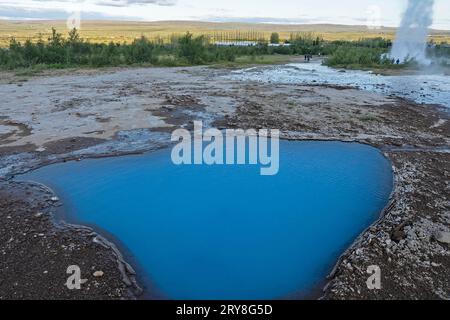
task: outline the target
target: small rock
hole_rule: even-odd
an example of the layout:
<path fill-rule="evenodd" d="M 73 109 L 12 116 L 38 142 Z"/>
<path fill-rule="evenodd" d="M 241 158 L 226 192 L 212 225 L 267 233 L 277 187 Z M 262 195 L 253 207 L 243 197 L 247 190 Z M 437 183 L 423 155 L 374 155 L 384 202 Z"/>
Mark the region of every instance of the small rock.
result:
<path fill-rule="evenodd" d="M 60 201 L 59 200 L 59 198 L 55 196 L 56 197 L 52 197 L 50 200 L 54 202 Z"/>
<path fill-rule="evenodd" d="M 405 231 L 400 228 L 399 228 L 395 230 L 394 231 L 391 235 L 391 239 L 397 243 L 406 238 L 406 234 Z"/>
<path fill-rule="evenodd" d="M 437 241 L 444 244 L 450 244 L 450 232 L 438 232 L 435 236 L 436 241 Z"/>
<path fill-rule="evenodd" d="M 95 271 L 93 274 L 94 277 L 103 277 L 104 273 L 103 271 Z"/>
<path fill-rule="evenodd" d="M 35 214 L 35 217 L 39 218 L 39 217 L 43 216 L 43 212 L 39 212 Z"/>
<path fill-rule="evenodd" d="M 434 262 L 432 262 L 431 265 L 433 267 L 439 267 L 442 265 Z"/>
<path fill-rule="evenodd" d="M 40 147 L 38 148 L 34 151 L 39 152 L 40 152 L 40 153 L 45 151 L 47 150 L 43 147 Z"/>

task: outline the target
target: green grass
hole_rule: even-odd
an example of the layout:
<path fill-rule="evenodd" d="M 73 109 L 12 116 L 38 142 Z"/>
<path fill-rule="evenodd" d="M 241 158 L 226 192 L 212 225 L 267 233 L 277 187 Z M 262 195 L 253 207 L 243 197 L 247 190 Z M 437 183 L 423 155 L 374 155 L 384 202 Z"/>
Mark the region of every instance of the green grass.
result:
<path fill-rule="evenodd" d="M 389 48 L 380 46 L 381 47 L 358 47 L 345 44 L 335 50 L 330 56 L 325 59 L 324 64 L 330 67 L 345 69 L 372 70 L 393 70 L 414 69 L 418 67 L 417 63 L 413 60 L 412 60 L 398 64 L 385 55 L 389 52 Z"/>

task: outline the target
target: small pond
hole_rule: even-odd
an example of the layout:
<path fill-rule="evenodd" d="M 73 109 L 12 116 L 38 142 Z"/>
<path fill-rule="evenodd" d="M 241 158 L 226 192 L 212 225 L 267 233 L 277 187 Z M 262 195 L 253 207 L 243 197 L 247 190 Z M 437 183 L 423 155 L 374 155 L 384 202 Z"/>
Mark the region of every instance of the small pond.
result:
<path fill-rule="evenodd" d="M 276 176 L 260 176 L 259 167 L 250 165 L 230 166 L 177 166 L 171 163 L 170 148 L 141 155 L 87 160 L 50 165 L 21 176 L 20 179 L 40 182 L 52 188 L 64 203 L 65 219 L 76 223 L 95 226 L 116 238 L 142 274 L 143 284 L 171 299 L 271 299 L 308 296 L 322 284 L 339 257 L 361 232 L 376 220 L 387 203 L 393 186 L 393 176 L 390 163 L 377 149 L 362 144 L 334 142 L 296 142 L 280 141 L 280 171 Z"/>

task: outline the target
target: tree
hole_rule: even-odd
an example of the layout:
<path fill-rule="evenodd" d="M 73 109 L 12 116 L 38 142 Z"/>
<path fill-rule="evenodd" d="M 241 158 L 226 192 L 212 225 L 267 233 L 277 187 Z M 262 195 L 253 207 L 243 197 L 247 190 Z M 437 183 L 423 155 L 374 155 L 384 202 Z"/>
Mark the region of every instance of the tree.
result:
<path fill-rule="evenodd" d="M 270 41 L 273 44 L 279 44 L 280 40 L 279 34 L 275 32 L 271 34 Z"/>
<path fill-rule="evenodd" d="M 205 62 L 206 54 L 207 54 L 206 49 L 206 41 L 204 36 L 194 37 L 191 33 L 187 32 L 185 35 L 178 39 L 178 53 L 180 57 L 186 59 L 187 62 L 191 64 L 200 64 Z"/>
<path fill-rule="evenodd" d="M 69 34 L 68 39 L 67 41 L 71 44 L 74 44 L 80 41 L 80 37 L 77 29 L 76 28 L 72 28 L 74 29 L 70 30 L 68 36 Z"/>
<path fill-rule="evenodd" d="M 63 41 L 62 36 L 61 34 L 56 32 L 56 29 L 52 27 L 52 35 L 48 39 L 49 44 L 55 46 L 59 46 L 61 45 Z"/>

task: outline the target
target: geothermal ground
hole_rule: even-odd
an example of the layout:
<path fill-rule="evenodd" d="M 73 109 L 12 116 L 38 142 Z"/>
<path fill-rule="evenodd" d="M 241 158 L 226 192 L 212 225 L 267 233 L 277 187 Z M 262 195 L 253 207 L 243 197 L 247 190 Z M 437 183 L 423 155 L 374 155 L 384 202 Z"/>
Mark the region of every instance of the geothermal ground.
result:
<path fill-rule="evenodd" d="M 450 128 L 448 111 L 436 105 L 421 105 L 396 97 L 347 87 L 321 84 L 279 84 L 232 78 L 230 70 L 201 67 L 183 68 L 116 69 L 100 71 L 57 71 L 26 79 L 5 73 L 1 74 L 0 131 L 0 215 L 3 222 L 0 227 L 0 299 L 41 298 L 115 299 L 139 297 L 141 293 L 135 272 L 115 245 L 89 228 L 71 225 L 55 218 L 61 204 L 56 196 L 43 186 L 13 181 L 11 177 L 46 164 L 76 159 L 143 152 L 167 145 L 172 129 L 181 126 L 190 128 L 193 120 L 202 120 L 207 124 L 221 128 L 280 128 L 284 139 L 357 141 L 379 147 L 393 163 L 396 183 L 391 201 L 379 221 L 363 233 L 338 261 L 322 294 L 325 299 L 404 299 L 415 298 L 450 299 L 448 272 L 450 265 L 450 204 L 449 200 L 450 162 L 449 146 Z M 67 266 L 74 264 L 91 271 L 82 290 L 69 290 L 65 287 Z M 382 290 L 367 290 L 367 266 L 379 265 L 382 272 Z M 152 297 L 152 292 L 145 292 L 145 297 Z"/>

